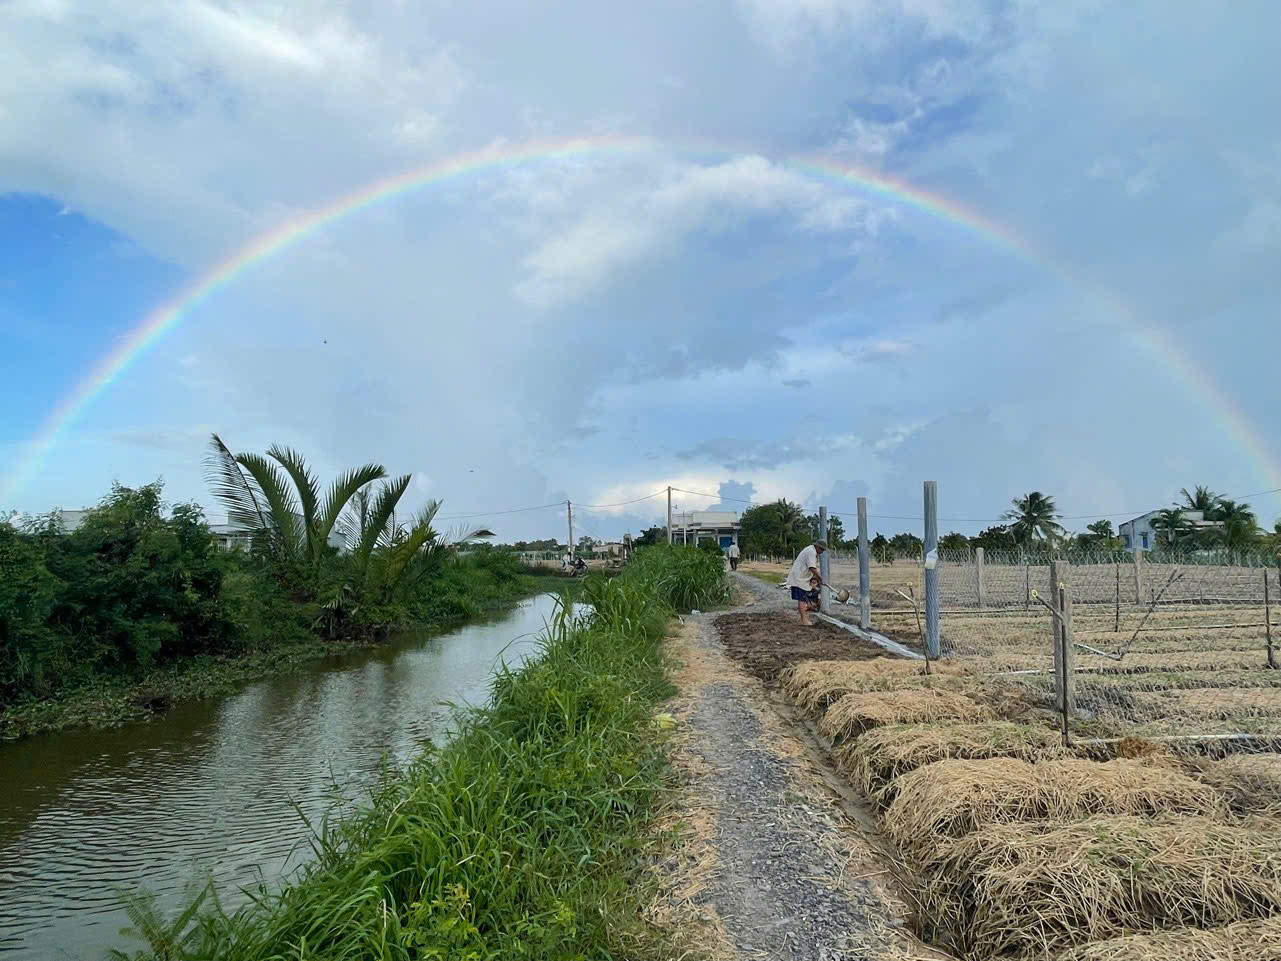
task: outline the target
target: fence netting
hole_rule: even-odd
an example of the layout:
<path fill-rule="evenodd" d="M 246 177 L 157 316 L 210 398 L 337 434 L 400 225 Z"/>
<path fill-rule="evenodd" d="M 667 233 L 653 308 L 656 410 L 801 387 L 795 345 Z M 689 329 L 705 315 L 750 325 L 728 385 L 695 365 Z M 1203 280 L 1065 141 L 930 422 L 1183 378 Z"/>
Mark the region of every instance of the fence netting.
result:
<path fill-rule="evenodd" d="M 1126 554 L 1064 556 L 1053 566 L 1068 603 L 1069 616 L 1056 618 L 1068 630 L 1069 702 L 1071 725 L 1086 735 L 1281 737 L 1281 622 L 1276 612 L 1281 586 L 1274 558 L 1218 555 L 1171 557 Z M 1008 553 L 957 552 L 940 558 L 941 649 L 945 655 L 972 662 L 984 673 L 1005 677 L 1027 693 L 1029 701 L 1055 711 L 1064 708 L 1055 673 L 1055 603 L 1050 558 Z"/>

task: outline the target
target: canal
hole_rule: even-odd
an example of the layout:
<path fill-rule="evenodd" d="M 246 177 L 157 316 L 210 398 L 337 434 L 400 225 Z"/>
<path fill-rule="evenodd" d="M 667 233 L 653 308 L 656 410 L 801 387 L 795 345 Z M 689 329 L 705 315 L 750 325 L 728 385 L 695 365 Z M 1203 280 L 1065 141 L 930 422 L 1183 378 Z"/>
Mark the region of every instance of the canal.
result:
<path fill-rule="evenodd" d="M 44 735 L 0 747 L 0 956 L 9 959 L 100 959 L 108 947 L 122 945 L 118 930 L 127 925 L 118 892 L 146 886 L 169 907 L 178 903 L 185 886 L 213 876 L 225 907 L 244 902 L 239 888 L 265 879 L 274 885 L 310 858 L 309 827 L 359 804 L 379 777 L 384 758 L 398 764 L 447 730 L 451 711 L 441 703 L 483 703 L 499 659 L 514 665 L 532 653 L 556 600 L 545 594 L 523 601 L 502 617 L 440 634 L 402 637 L 387 645 L 318 661 L 300 673 L 257 682 L 230 696 L 179 705 L 162 718 L 109 731 L 81 731 Z"/>

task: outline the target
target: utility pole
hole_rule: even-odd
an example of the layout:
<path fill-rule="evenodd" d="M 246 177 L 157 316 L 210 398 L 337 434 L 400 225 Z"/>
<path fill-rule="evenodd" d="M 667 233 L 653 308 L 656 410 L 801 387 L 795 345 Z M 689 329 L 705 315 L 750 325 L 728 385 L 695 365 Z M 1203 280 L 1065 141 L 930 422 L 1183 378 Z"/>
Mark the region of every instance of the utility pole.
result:
<path fill-rule="evenodd" d="M 671 502 L 672 489 L 670 485 L 667 488 L 667 539 L 670 546 L 673 542 L 672 517 L 672 500 Z"/>
<path fill-rule="evenodd" d="M 567 551 L 570 555 L 574 555 L 573 525 L 572 522 L 572 506 L 570 500 L 567 499 L 568 539 L 569 537 Z"/>

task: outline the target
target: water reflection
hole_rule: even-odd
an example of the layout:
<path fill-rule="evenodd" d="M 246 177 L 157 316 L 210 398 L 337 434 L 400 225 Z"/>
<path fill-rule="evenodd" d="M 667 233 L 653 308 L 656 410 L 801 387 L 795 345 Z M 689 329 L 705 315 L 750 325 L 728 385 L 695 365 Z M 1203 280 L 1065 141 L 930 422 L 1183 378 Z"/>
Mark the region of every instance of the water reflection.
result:
<path fill-rule="evenodd" d="M 230 697 L 179 706 L 160 721 L 109 731 L 54 734 L 0 747 L 0 952 L 8 958 L 99 958 L 127 922 L 117 903 L 116 889 L 144 884 L 173 903 L 187 881 L 212 871 L 225 903 L 236 903 L 238 887 L 294 870 L 310 855 L 307 830 L 297 811 L 314 820 L 362 795 L 377 778 L 384 754 L 401 763 L 446 726 L 449 712 L 440 702 L 476 703 L 484 700 L 498 657 L 516 664 L 532 651 L 554 601 L 546 596 L 523 601 L 509 616 L 433 638 L 406 638 L 386 647 L 327 660 L 297 675 L 259 682 Z"/>

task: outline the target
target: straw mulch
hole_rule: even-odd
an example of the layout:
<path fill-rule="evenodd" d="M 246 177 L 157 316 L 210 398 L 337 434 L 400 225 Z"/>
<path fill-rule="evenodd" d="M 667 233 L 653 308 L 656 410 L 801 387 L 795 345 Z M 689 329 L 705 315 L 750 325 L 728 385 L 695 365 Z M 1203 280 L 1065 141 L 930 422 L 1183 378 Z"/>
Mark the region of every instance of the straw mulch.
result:
<path fill-rule="evenodd" d="M 986 760 L 942 760 L 901 776 L 896 783 L 897 797 L 884 814 L 884 826 L 902 851 L 924 862 L 939 856 L 941 842 L 957 839 L 987 825 L 1038 820 L 1070 821 L 1097 815 L 1220 814 L 1225 810 L 1222 797 L 1213 787 L 1178 771 L 1132 760 L 1101 762 L 1077 759 L 1049 760 L 1034 764 L 1015 758 L 997 758 Z"/>
<path fill-rule="evenodd" d="M 1281 822 L 1261 819 L 1234 824 L 1203 817 L 1168 818 L 1159 821 L 1125 816 L 1063 825 L 1006 824 L 986 826 L 948 845 L 944 856 L 930 863 L 923 873 L 922 917 L 952 935 L 974 961 L 1010 954 L 1033 958 L 1057 958 L 1062 951 L 1091 942 L 1179 926 L 1212 927 L 1281 913 Z"/>
<path fill-rule="evenodd" d="M 1281 754 L 1248 754 L 1230 756 L 1216 761 L 1202 760 L 1196 763 L 1195 773 L 1198 778 L 1217 789 L 1227 800 L 1233 811 L 1242 814 L 1263 814 L 1274 813 L 1281 816 Z"/>
<path fill-rule="evenodd" d="M 1057 961 L 1278 961 L 1281 957 L 1281 916 L 1260 921 L 1244 921 L 1211 930 L 1185 928 L 1154 934 L 1125 936 L 1080 947 L 1061 956 Z"/>
<path fill-rule="evenodd" d="M 858 736 L 864 731 L 890 724 L 908 724 L 950 720 L 970 722 L 992 719 L 994 715 L 992 709 L 962 694 L 937 689 L 923 689 L 848 694 L 830 706 L 819 723 L 819 731 L 834 742 Z"/>
<path fill-rule="evenodd" d="M 1158 933 L 1129 935 L 1081 946 L 1062 955 L 1055 961 L 1281 961 L 1281 916 L 1267 919 L 1244 921 L 1209 930 L 1194 928 L 1181 928 Z"/>
<path fill-rule="evenodd" d="M 892 800 L 896 777 L 942 759 L 954 758 L 975 760 L 1004 757 L 1032 760 L 1065 756 L 1067 752 L 1063 746 L 1061 734 L 1048 728 L 1002 721 L 965 724 L 929 724 L 881 727 L 865 733 L 856 741 L 838 750 L 836 756 L 838 766 L 859 785 L 870 798 L 883 802 Z"/>
<path fill-rule="evenodd" d="M 926 675 L 923 662 L 892 658 L 878 657 L 866 661 L 832 660 L 805 661 L 785 670 L 780 676 L 783 688 L 804 711 L 819 714 L 831 704 L 850 693 L 871 692 L 930 686 L 937 684 L 943 678 Z"/>

